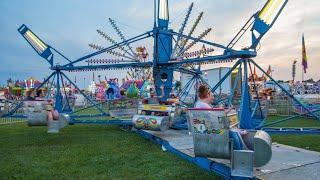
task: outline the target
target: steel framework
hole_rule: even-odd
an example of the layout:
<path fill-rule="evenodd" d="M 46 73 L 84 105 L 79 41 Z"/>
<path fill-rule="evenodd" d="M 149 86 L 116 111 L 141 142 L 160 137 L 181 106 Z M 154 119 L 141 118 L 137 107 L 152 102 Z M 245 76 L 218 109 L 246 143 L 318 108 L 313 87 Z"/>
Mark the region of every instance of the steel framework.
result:
<path fill-rule="evenodd" d="M 314 117 L 319 120 L 319 117 L 293 96 L 270 76 L 256 63 L 252 60 L 257 56 L 257 47 L 260 41 L 274 24 L 289 0 L 269 0 L 262 9 L 254 14 L 245 24 L 228 45 L 225 46 L 217 43 L 204 40 L 204 37 L 211 31 L 210 27 L 197 37 L 193 36 L 194 32 L 203 16 L 203 12 L 200 13 L 189 32 L 185 34 L 187 24 L 193 9 L 193 2 L 189 7 L 185 17 L 178 32 L 169 28 L 169 7 L 168 0 L 154 0 L 154 25 L 153 29 L 132 38 L 126 38 L 117 25 L 115 21 L 109 18 L 109 22 L 116 32 L 121 40 L 119 43 L 101 30 L 96 31 L 112 45 L 104 47 L 94 44 L 88 45 L 97 51 L 74 60 L 69 59 L 61 53 L 38 38 L 26 25 L 22 25 L 18 30 L 19 32 L 42 58 L 44 58 L 50 64 L 50 68 L 53 72 L 39 88 L 52 79 L 55 78 L 56 91 L 55 96 L 55 108 L 60 112 L 66 112 L 71 113 L 70 108 L 62 108 L 62 102 L 63 82 L 67 81 L 81 92 L 75 83 L 66 76 L 65 71 L 100 70 L 131 68 L 141 69 L 146 68 L 152 68 L 154 82 L 157 94 L 161 94 L 160 86 L 164 86 L 164 96 L 161 100 L 166 100 L 169 96 L 172 90 L 173 83 L 173 72 L 176 71 L 190 74 L 194 76 L 179 94 L 182 103 L 190 87 L 194 84 L 205 83 L 200 69 L 201 65 L 225 61 L 236 60 L 235 64 L 225 76 L 211 89 L 213 93 L 231 73 L 238 66 L 241 70 L 237 76 L 242 79 L 241 103 L 239 111 L 240 127 L 244 129 L 259 129 L 267 127 L 269 124 L 263 124 L 265 118 L 262 113 L 261 106 L 259 99 L 252 104 L 249 91 L 248 78 L 248 73 L 252 65 L 255 66 L 263 72 L 292 99 Z M 137 42 L 149 38 L 153 38 L 153 59 L 140 62 L 137 55 L 133 50 L 132 45 Z M 79 64 L 103 53 L 114 55 L 123 58 L 116 64 L 110 64 L 88 65 Z M 197 43 L 202 43 L 213 49 L 209 52 L 223 52 L 221 53 L 210 54 L 203 57 L 195 57 L 183 56 L 186 52 L 194 47 Z M 248 30 L 251 32 L 252 41 L 250 45 L 240 50 L 234 48 Z M 108 115 L 91 98 L 83 94 L 93 107 L 97 108 L 101 116 Z M 65 59 L 67 63 L 63 65 L 54 65 L 54 54 L 56 53 Z M 6 115 L 13 115 L 16 110 L 21 107 L 21 102 L 10 112 Z M 233 92 L 227 100 L 230 105 L 236 85 L 233 88 Z M 217 101 L 225 101 L 216 94 L 218 98 Z M 280 122 L 292 119 L 287 117 L 285 120 L 278 121 Z M 81 117 L 88 117 L 87 114 Z"/>

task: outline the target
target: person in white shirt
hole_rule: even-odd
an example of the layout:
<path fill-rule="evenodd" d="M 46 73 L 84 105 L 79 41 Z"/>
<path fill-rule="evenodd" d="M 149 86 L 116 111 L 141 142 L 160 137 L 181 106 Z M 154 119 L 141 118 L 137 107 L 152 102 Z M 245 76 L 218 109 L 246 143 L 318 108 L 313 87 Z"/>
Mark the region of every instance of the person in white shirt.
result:
<path fill-rule="evenodd" d="M 198 95 L 199 99 L 195 104 L 195 108 L 204 109 L 209 109 L 214 108 L 210 105 L 213 103 L 214 97 L 210 91 L 207 87 L 208 86 L 202 85 L 201 84 L 198 90 Z"/>

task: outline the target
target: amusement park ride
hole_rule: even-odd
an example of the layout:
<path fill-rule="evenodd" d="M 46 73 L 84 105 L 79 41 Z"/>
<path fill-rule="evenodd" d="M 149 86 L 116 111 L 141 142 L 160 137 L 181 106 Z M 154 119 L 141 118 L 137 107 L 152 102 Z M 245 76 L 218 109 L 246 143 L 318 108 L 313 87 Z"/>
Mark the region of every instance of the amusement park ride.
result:
<path fill-rule="evenodd" d="M 287 96 L 304 109 L 306 113 L 318 119 L 317 110 L 313 111 L 309 109 L 284 88 L 267 73 L 253 60 L 257 55 L 257 48 L 261 40 L 274 24 L 289 0 L 269 0 L 263 8 L 252 16 L 245 24 L 228 45 L 222 45 L 215 42 L 211 42 L 203 40 L 212 29 L 210 27 L 197 37 L 193 36 L 194 32 L 203 16 L 203 12 L 199 15 L 187 34 L 186 30 L 193 8 L 193 2 L 189 7 L 179 30 L 175 31 L 169 27 L 169 7 L 168 0 L 154 0 L 154 25 L 153 29 L 132 38 L 126 38 L 121 31 L 114 20 L 109 17 L 109 22 L 120 38 L 122 42 L 118 42 L 101 30 L 97 30 L 98 34 L 111 43 L 111 46 L 105 48 L 95 44 L 89 44 L 89 46 L 97 51 L 75 60 L 70 60 L 60 52 L 43 41 L 29 29 L 26 25 L 22 25 L 18 30 L 19 32 L 38 54 L 48 62 L 53 73 L 39 86 L 39 88 L 51 82 L 51 87 L 55 82 L 55 103 L 54 108 L 61 113 L 69 114 L 71 118 L 71 123 L 91 123 L 130 124 L 130 122 L 121 120 L 117 121 L 113 120 L 107 121 L 84 121 L 86 120 L 73 121 L 73 118 L 83 118 L 103 116 L 108 116 L 101 105 L 85 94 L 78 87 L 64 72 L 86 71 L 97 71 L 115 69 L 128 69 L 149 74 L 152 72 L 152 77 L 157 95 L 161 97 L 161 101 L 166 101 L 170 96 L 173 86 L 173 77 L 175 71 L 192 75 L 193 77 L 178 94 L 180 105 L 186 107 L 184 100 L 191 88 L 200 84 L 206 84 L 209 86 L 202 76 L 201 65 L 223 62 L 228 62 L 235 61 L 235 63 L 225 75 L 214 87 L 209 87 L 215 96 L 215 106 L 223 105 L 226 107 L 232 107 L 232 100 L 237 87 L 241 86 L 240 101 L 240 107 L 237 109 L 240 129 L 255 130 L 265 130 L 266 132 L 291 133 L 319 133 L 319 129 L 287 129 L 265 128 L 271 125 L 290 120 L 301 115 L 297 115 L 285 118 L 269 124 L 264 124 L 265 114 L 257 90 L 255 91 L 257 99 L 253 99 L 250 91 L 248 74 L 253 68 L 257 68 L 262 72 L 281 89 Z M 84 114 L 80 115 L 73 112 L 70 103 L 64 99 L 63 93 L 66 93 L 64 85 L 66 81 L 70 83 L 76 89 L 93 105 L 89 107 L 96 108 L 100 113 L 96 115 L 90 114 Z M 233 85 L 231 94 L 226 98 L 221 97 L 217 90 L 226 79 L 231 75 L 234 70 L 238 70 L 237 79 Z M 134 51 L 133 44 L 148 38 L 153 38 L 153 59 L 147 60 L 149 56 L 141 46 L 136 46 L 137 51 Z M 248 31 L 251 33 L 251 43 L 245 48 L 238 50 L 234 48 Z M 15 112 L 24 105 L 22 101 L 8 113 L 3 116 L 15 117 Z M 102 54 L 106 54 L 119 57 L 122 59 L 91 59 Z M 55 64 L 55 55 L 59 55 L 67 61 L 67 64 L 59 65 Z M 193 53 L 189 51 L 195 47 L 195 45 L 202 43 L 203 50 Z M 62 106 L 64 100 L 67 102 L 67 106 Z M 200 162 L 205 164 L 210 162 L 204 160 Z M 178 126 L 181 127 L 187 129 L 187 126 Z M 196 102 L 197 97 L 193 98 Z M 206 54 L 201 57 L 200 54 Z M 237 83 L 241 81 L 241 85 Z M 164 92 L 164 96 L 160 95 Z"/>
<path fill-rule="evenodd" d="M 154 22 L 154 27 L 153 29 L 135 37 L 127 39 L 118 27 L 115 21 L 109 18 L 109 22 L 119 36 L 122 42 L 117 42 L 111 37 L 101 30 L 96 31 L 113 45 L 105 48 L 98 45 L 92 44 L 88 45 L 97 51 L 93 53 L 72 61 L 36 36 L 26 25 L 22 25 L 18 30 L 19 32 L 42 58 L 48 61 L 50 68 L 53 72 L 42 85 L 55 78 L 56 89 L 55 98 L 55 108 L 60 112 L 70 112 L 70 109 L 62 109 L 62 94 L 61 87 L 64 81 L 68 81 L 80 92 L 81 92 L 77 85 L 63 72 L 70 71 L 68 72 L 88 70 L 92 71 L 97 70 L 122 69 L 152 69 L 155 88 L 158 95 L 161 94 L 160 86 L 164 86 L 164 101 L 168 98 L 172 90 L 173 82 L 173 73 L 176 71 L 193 75 L 193 78 L 184 87 L 178 95 L 183 105 L 183 98 L 194 84 L 205 83 L 200 69 L 201 65 L 227 61 L 237 61 L 230 70 L 211 90 L 216 96 L 216 103 L 224 103 L 230 106 L 232 101 L 234 90 L 231 94 L 228 99 L 219 98 L 216 90 L 231 73 L 235 69 L 240 69 L 237 77 L 242 78 L 241 104 L 239 111 L 240 127 L 244 129 L 254 129 L 262 127 L 264 116 L 259 98 L 252 102 L 249 91 L 248 78 L 248 72 L 255 66 L 274 82 L 289 97 L 303 108 L 309 114 L 318 119 L 316 113 L 308 109 L 279 84 L 252 59 L 257 56 L 257 47 L 263 37 L 275 23 L 278 17 L 287 3 L 287 0 L 269 1 L 262 10 L 254 14 L 241 29 L 227 46 L 222 45 L 214 42 L 210 42 L 202 39 L 211 31 L 210 27 L 197 37 L 192 36 L 204 13 L 200 13 L 189 32 L 185 35 L 186 27 L 193 9 L 193 2 L 190 6 L 178 32 L 169 28 L 169 9 L 167 0 L 159 0 L 157 7 L 155 1 Z M 132 49 L 132 44 L 147 38 L 153 38 L 154 47 L 153 60 L 146 60 L 146 55 L 143 59 Z M 194 57 L 189 55 L 188 51 L 199 42 L 210 47 L 205 57 Z M 89 59 L 104 53 L 114 55 L 123 58 L 120 60 L 96 60 L 107 64 L 95 64 L 82 65 L 81 62 L 96 62 L 91 59 Z M 251 32 L 252 41 L 249 46 L 240 50 L 233 49 L 234 47 L 248 30 Z M 69 62 L 62 65 L 54 65 L 55 52 Z M 93 105 L 100 111 L 102 116 L 107 114 L 91 99 L 83 94 L 89 102 Z M 213 55 L 212 52 L 220 52 Z M 234 88 L 238 85 L 235 83 Z"/>

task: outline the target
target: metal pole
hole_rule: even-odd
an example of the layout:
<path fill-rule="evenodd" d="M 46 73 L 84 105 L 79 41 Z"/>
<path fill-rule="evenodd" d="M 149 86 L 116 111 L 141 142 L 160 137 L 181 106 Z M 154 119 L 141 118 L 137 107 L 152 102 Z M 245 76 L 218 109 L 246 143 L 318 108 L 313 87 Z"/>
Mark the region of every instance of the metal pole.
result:
<path fill-rule="evenodd" d="M 158 0 L 154 0 L 154 29 L 157 25 L 157 14 L 156 16 L 157 12 L 157 8 L 156 1 Z"/>
<path fill-rule="evenodd" d="M 62 72 L 60 73 L 76 88 L 85 98 L 99 110 L 102 114 L 106 115 L 107 113 L 104 112 L 98 105 L 99 104 L 97 104 L 91 100 L 88 96 L 81 92 L 81 90 L 77 87 L 75 83 L 74 83 Z"/>
<path fill-rule="evenodd" d="M 68 111 L 71 112 L 72 110 L 71 106 L 70 105 L 66 90 L 65 85 L 63 78 L 64 77 L 60 74 L 62 84 L 65 97 L 67 105 L 68 105 Z"/>
<path fill-rule="evenodd" d="M 220 66 L 219 68 L 219 82 L 221 79 L 221 75 L 222 77 L 221 72 L 222 68 Z M 221 88 L 222 82 L 219 87 L 219 92 L 220 96 L 222 92 L 222 86 Z"/>
<path fill-rule="evenodd" d="M 49 86 L 46 98 L 47 100 L 50 96 L 52 87 L 54 83 L 55 79 L 56 76 L 54 74 L 51 84 L 50 82 L 50 86 Z"/>
<path fill-rule="evenodd" d="M 235 64 L 224 76 L 211 90 L 211 92 L 215 93 L 216 89 L 223 83 L 228 76 L 230 76 L 230 75 L 234 69 L 236 69 L 238 65 L 242 63 L 243 61 L 243 59 L 239 59 L 241 60 L 238 60 Z"/>
<path fill-rule="evenodd" d="M 262 109 L 260 99 L 259 94 L 256 83 L 254 77 L 255 76 L 252 76 L 254 88 L 257 98 L 257 103 L 258 103 L 257 105 L 259 106 L 261 118 L 264 119 L 264 114 L 263 116 Z M 251 74 L 253 74 L 252 69 L 250 62 L 248 62 Z M 255 110 L 253 113 L 256 111 L 256 107 L 254 110 Z M 251 114 L 253 115 L 255 114 L 253 114 Z"/>
<path fill-rule="evenodd" d="M 228 106 L 230 107 L 232 103 L 232 100 L 234 96 L 237 86 L 238 88 L 238 83 L 240 79 L 242 74 L 241 71 L 242 64 L 240 64 L 239 69 L 234 82 L 232 83 L 234 83 L 232 88 L 232 92 L 230 94 L 228 102 Z"/>
<path fill-rule="evenodd" d="M 248 59 L 244 59 L 243 61 L 244 77 L 242 83 L 241 104 L 240 102 L 240 111 L 239 115 L 240 119 L 240 128 L 246 129 L 250 129 L 254 128 L 252 126 L 251 107 L 251 99 L 249 91 L 248 78 Z"/>
<path fill-rule="evenodd" d="M 62 113 L 62 100 L 61 96 L 60 81 L 60 76 L 61 72 L 59 71 L 56 72 L 57 77 L 56 82 L 56 87 L 55 102 L 55 110 L 56 110 L 60 113 Z"/>

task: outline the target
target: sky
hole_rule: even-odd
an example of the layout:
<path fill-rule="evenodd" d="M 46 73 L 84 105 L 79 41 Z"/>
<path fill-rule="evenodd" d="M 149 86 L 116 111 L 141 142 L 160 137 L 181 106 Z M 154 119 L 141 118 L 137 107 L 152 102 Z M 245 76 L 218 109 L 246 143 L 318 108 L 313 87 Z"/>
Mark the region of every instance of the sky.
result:
<path fill-rule="evenodd" d="M 96 29 L 101 29 L 119 41 L 119 38 L 108 22 L 109 17 L 115 20 L 125 36 L 129 38 L 152 29 L 153 25 L 153 1 L 149 0 L 59 0 L 52 1 L 46 0 L 30 0 L 26 1 L 16 0 L 0 0 L 0 26 L 1 30 L 0 41 L 0 86 L 4 85 L 9 77 L 22 80 L 34 75 L 39 81 L 50 74 L 48 63 L 39 56 L 35 52 L 21 36 L 17 30 L 24 23 L 44 41 L 51 46 L 57 49 L 70 59 L 75 60 L 94 51 L 88 47 L 88 43 L 94 42 L 105 46 L 109 45 L 96 33 Z M 273 27 L 263 38 L 255 61 L 265 69 L 271 64 L 273 71 L 273 75 L 276 79 L 291 80 L 291 65 L 294 60 L 298 59 L 297 79 L 301 81 L 301 37 L 303 32 L 305 36 L 309 67 L 305 75 L 305 79 L 309 78 L 320 79 L 319 69 L 320 65 L 320 35 L 320 0 L 289 0 L 288 4 Z M 204 17 L 195 33 L 195 37 L 210 26 L 213 30 L 206 39 L 207 40 L 226 45 L 253 14 L 262 8 L 266 0 L 175 0 L 169 0 L 170 16 L 170 27 L 177 31 L 191 2 L 195 2 L 188 29 L 200 12 L 204 11 Z M 87 86 L 92 78 L 92 72 L 85 73 L 68 73 L 72 80 L 76 78 L 80 87 Z M 100 75 L 109 78 L 116 77 L 121 78 L 125 76 L 125 72 L 117 71 L 95 72 L 95 76 Z M 152 40 L 139 42 L 152 51 Z M 245 35 L 245 40 L 239 44 L 238 48 L 245 47 L 250 37 Z M 59 57 L 56 62 L 64 63 Z M 233 64 L 221 64 L 221 66 L 230 66 Z M 212 68 L 208 66 L 202 69 Z M 107 57 L 106 54 L 100 57 Z"/>

